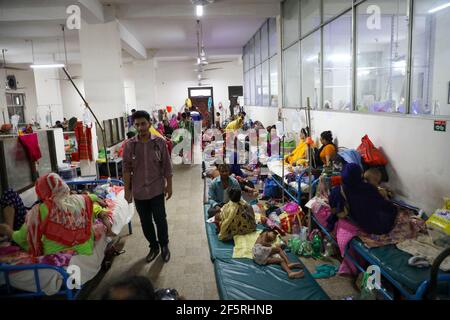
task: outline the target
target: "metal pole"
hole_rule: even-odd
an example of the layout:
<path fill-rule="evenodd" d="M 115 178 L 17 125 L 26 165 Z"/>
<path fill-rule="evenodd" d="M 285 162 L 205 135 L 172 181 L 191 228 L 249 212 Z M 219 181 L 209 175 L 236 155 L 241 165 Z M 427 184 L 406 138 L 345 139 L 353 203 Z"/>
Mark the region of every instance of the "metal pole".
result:
<path fill-rule="evenodd" d="M 411 112 L 412 82 L 413 62 L 412 51 L 413 47 L 414 15 L 414 0 L 409 0 L 408 3 L 408 40 L 407 61 L 406 84 L 405 110 L 405 113 L 410 114 Z"/>
<path fill-rule="evenodd" d="M 282 170 L 281 185 L 284 186 L 284 133 L 283 132 L 282 140 L 282 146 L 281 144 L 282 152 L 282 157 L 281 161 L 282 165 Z M 282 203 L 284 206 L 284 187 L 282 189 Z M 283 122 L 283 130 L 284 132 L 284 120 Z M 289 184 L 288 185 L 289 187 Z"/>
<path fill-rule="evenodd" d="M 111 177 L 109 165 L 107 156 L 106 137 L 105 131 L 103 127 L 93 111 L 92 110 L 88 103 L 83 96 L 73 81 L 72 77 L 69 74 L 65 67 L 62 67 L 62 69 L 77 92 L 80 97 L 83 101 L 85 105 L 89 110 L 93 116 L 95 120 L 101 131 L 102 135 L 103 145 L 105 152 L 105 157 L 108 176 L 109 177 Z"/>
<path fill-rule="evenodd" d="M 310 145 L 308 145 L 308 170 L 309 180 L 308 178 L 309 184 L 309 193 L 308 202 L 311 198 L 312 192 L 312 183 L 311 179 L 312 175 L 312 161 L 311 150 L 312 150 Z M 308 96 L 307 101 L 307 121 L 310 132 L 311 134 L 311 125 L 310 110 L 311 108 L 310 103 L 310 99 Z M 308 230 L 311 230 L 311 209 L 308 209 Z"/>

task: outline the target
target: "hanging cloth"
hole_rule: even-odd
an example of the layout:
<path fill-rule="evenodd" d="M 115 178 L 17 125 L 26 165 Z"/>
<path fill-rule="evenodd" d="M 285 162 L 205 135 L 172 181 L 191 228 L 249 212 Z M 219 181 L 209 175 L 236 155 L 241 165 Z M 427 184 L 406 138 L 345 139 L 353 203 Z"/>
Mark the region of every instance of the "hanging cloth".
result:
<path fill-rule="evenodd" d="M 42 157 L 40 148 L 39 146 L 37 133 L 33 133 L 31 134 L 27 134 L 20 136 L 19 135 L 19 140 L 25 149 L 28 156 L 31 162 L 35 162 L 39 160 Z"/>
<path fill-rule="evenodd" d="M 83 122 L 79 121 L 78 121 L 76 126 L 75 129 L 76 140 L 78 145 L 78 150 L 79 160 L 88 160 L 92 161 L 93 160 L 92 151 L 92 139 L 91 128 L 86 128 L 83 126 Z"/>

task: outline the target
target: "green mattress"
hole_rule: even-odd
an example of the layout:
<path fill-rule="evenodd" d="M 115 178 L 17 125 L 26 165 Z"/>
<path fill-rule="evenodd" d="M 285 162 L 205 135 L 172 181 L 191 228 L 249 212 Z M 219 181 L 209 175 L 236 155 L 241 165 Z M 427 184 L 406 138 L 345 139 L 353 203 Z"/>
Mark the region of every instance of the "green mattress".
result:
<path fill-rule="evenodd" d="M 395 280 L 401 284 L 404 288 L 413 293 L 417 291 L 422 282 L 429 280 L 431 268 L 424 268 L 422 269 L 414 267 L 408 265 L 408 261 L 411 255 L 405 252 L 400 250 L 394 245 L 383 246 L 383 247 L 369 249 L 358 239 L 354 239 L 351 244 L 366 260 L 369 256 L 373 261 L 367 261 L 370 263 L 378 265 Z"/>
<path fill-rule="evenodd" d="M 220 298 L 224 300 L 330 300 L 328 296 L 304 267 L 305 277 L 301 279 L 289 279 L 286 273 L 279 265 L 259 266 L 249 259 L 233 259 L 225 260 L 217 259 L 214 263 L 216 277 L 216 281 Z M 293 256 L 288 254 L 292 262 L 295 261 Z"/>
<path fill-rule="evenodd" d="M 304 266 L 305 278 L 292 280 L 288 278 L 286 272 L 281 269 L 279 265 L 261 266 L 257 265 L 250 259 L 232 259 L 233 249 L 234 245 L 233 241 L 223 242 L 218 239 L 215 225 L 206 222 L 207 218 L 207 212 L 209 205 L 204 205 L 205 225 L 210 252 L 210 257 L 214 264 L 217 285 L 221 299 L 228 300 L 326 300 L 330 299 Z M 296 256 L 288 253 L 290 260 L 302 262 Z M 264 227 L 258 224 L 258 230 Z"/>

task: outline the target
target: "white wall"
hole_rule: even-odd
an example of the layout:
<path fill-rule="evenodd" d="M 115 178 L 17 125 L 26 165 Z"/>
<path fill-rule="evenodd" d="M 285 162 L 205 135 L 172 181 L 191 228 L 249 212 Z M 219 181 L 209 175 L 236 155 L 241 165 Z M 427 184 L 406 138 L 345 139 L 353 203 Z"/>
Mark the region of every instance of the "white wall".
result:
<path fill-rule="evenodd" d="M 136 99 L 135 80 L 135 70 L 132 63 L 126 63 L 128 64 L 124 64 L 122 70 L 123 70 L 125 98 L 126 110 L 129 114 L 133 108 L 138 110 L 137 105 Z"/>
<path fill-rule="evenodd" d="M 74 116 L 81 120 L 84 110 L 84 102 L 78 94 L 76 90 L 73 86 L 70 81 L 66 80 L 61 80 L 60 85 L 64 116 L 67 120 Z M 75 84 L 80 91 L 83 96 L 85 95 L 84 87 L 84 83 L 82 77 L 82 70 L 81 65 L 69 65 L 69 73 L 72 78 L 75 77 L 73 80 Z M 67 78 L 63 71 L 59 71 L 60 79 L 65 79 Z"/>
<path fill-rule="evenodd" d="M 158 61 L 156 73 L 156 104 L 162 107 L 169 105 L 173 106 L 176 111 L 180 109 L 188 95 L 188 87 L 198 87 L 197 75 L 194 71 L 195 67 L 192 61 L 175 62 L 171 61 Z M 205 83 L 211 84 L 213 88 L 214 100 L 215 107 L 221 101 L 224 107 L 229 107 L 228 92 L 228 86 L 243 86 L 243 66 L 237 61 L 220 65 L 214 65 L 214 67 L 223 66 L 223 70 L 216 70 L 204 73 L 209 80 L 202 81 Z"/>
<path fill-rule="evenodd" d="M 31 120 L 36 118 L 36 113 L 37 103 L 35 83 L 34 75 L 32 70 L 22 71 L 8 70 L 8 75 L 15 75 L 17 83 L 17 88 L 22 88 L 15 91 L 7 91 L 13 93 L 25 93 L 25 117 L 26 122 L 31 122 Z M 7 111 L 5 108 L 5 117 L 8 117 Z M 0 116 L 3 122 L 3 117 L 1 114 Z M 10 122 L 7 118 L 6 121 Z"/>
<path fill-rule="evenodd" d="M 133 63 L 133 69 L 135 82 L 134 83 L 136 103 L 137 109 L 141 109 L 149 111 L 156 109 L 155 100 L 155 94 L 156 96 L 155 88 L 156 76 L 155 63 L 154 59 L 148 59 L 146 60 L 135 60 Z"/>
<path fill-rule="evenodd" d="M 388 115 L 325 111 L 311 111 L 312 125 L 312 135 L 316 140 L 322 131 L 329 130 L 333 131 L 333 137 L 337 139 L 338 146 L 356 149 L 360 143 L 360 139 L 367 133 L 376 147 L 381 147 L 389 162 L 387 168 L 390 179 L 388 185 L 398 197 L 431 213 L 436 209 L 442 206 L 442 198 L 450 195 L 450 166 L 448 165 L 450 157 L 450 131 L 444 132 L 435 132 L 433 128 L 434 121 L 430 119 Z M 276 123 L 277 108 L 247 107 L 246 110 L 253 120 L 260 120 L 265 126 Z M 295 119 L 299 120 L 302 127 L 306 127 L 305 112 L 292 109 L 282 109 L 287 131 L 292 131 L 292 124 Z"/>
<path fill-rule="evenodd" d="M 119 31 L 117 21 L 100 24 L 89 24 L 83 23 L 79 33 L 81 58 L 81 62 L 86 99 L 97 116 L 100 121 L 123 116 L 125 110 L 124 83 L 123 78 L 121 45 Z"/>
<path fill-rule="evenodd" d="M 37 101 L 37 111 L 41 125 L 46 124 L 54 125 L 56 121 L 63 121 L 63 110 L 59 76 L 59 70 L 55 69 L 34 69 L 34 74 L 36 91 Z M 51 114 L 51 118 L 46 121 L 46 116 Z"/>

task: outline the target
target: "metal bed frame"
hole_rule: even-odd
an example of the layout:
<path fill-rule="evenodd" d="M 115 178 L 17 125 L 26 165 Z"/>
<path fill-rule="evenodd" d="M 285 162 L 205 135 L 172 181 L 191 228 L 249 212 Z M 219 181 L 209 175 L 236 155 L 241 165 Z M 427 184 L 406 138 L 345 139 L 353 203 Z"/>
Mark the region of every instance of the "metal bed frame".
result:
<path fill-rule="evenodd" d="M 39 276 L 39 270 L 53 270 L 59 273 L 62 277 L 63 283 L 61 289 L 53 296 L 65 296 L 69 300 L 75 300 L 81 292 L 82 288 L 78 289 L 70 289 L 67 285 L 70 276 L 64 268 L 45 264 L 14 265 L 10 265 L 5 263 L 0 263 L 0 274 L 3 274 L 5 278 L 5 288 L 0 288 L 0 298 L 34 298 L 46 296 L 45 292 L 42 291 Z M 23 292 L 15 289 L 11 286 L 10 281 L 9 274 L 13 272 L 17 272 L 20 271 L 33 271 L 36 288 L 36 292 Z M 123 185 L 123 181 L 115 179 L 103 179 L 99 180 L 86 180 L 64 181 L 70 186 L 88 185 L 112 183 L 112 184 Z M 128 224 L 128 228 L 129 234 L 132 234 L 131 220 Z"/>
<path fill-rule="evenodd" d="M 363 251 L 357 246 L 351 245 L 354 240 L 350 240 L 347 245 L 344 254 L 344 258 L 348 258 L 356 267 L 361 272 L 367 272 L 358 262 L 357 259 L 350 254 L 350 249 L 354 250 L 357 253 L 366 261 L 371 264 L 378 266 L 383 277 L 397 289 L 403 296 L 409 300 L 420 300 L 424 299 L 430 284 L 430 280 L 424 281 L 415 292 L 412 293 L 408 290 L 399 282 L 392 277 L 382 266 L 378 265 L 375 259 L 370 255 Z M 325 227 L 320 224 L 315 216 L 311 214 L 311 217 L 315 223 L 317 225 L 330 241 L 337 245 L 337 241 L 336 240 Z M 419 208 L 409 205 L 402 201 L 394 200 L 393 202 L 397 205 L 404 208 L 412 210 L 417 213 L 419 212 Z M 388 300 L 394 300 L 395 297 L 384 288 L 378 288 L 379 292 Z M 437 276 L 437 282 L 450 282 L 450 274 L 442 274 Z M 313 191 L 314 191 L 320 179 L 316 179 L 313 183 Z"/>

